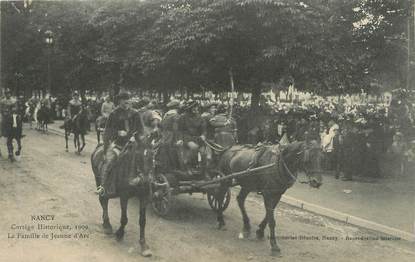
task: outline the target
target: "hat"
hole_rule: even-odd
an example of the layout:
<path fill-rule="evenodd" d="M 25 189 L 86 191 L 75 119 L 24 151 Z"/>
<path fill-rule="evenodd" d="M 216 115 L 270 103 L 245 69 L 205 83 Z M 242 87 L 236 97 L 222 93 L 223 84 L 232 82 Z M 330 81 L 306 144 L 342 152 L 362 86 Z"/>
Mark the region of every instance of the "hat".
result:
<path fill-rule="evenodd" d="M 219 106 L 218 104 L 217 110 L 217 114 L 224 113 L 228 112 L 227 111 L 227 109 L 226 105 L 222 104 L 220 104 Z"/>
<path fill-rule="evenodd" d="M 395 134 L 395 136 L 403 137 L 403 134 L 401 132 L 397 131 Z"/>
<path fill-rule="evenodd" d="M 143 99 L 137 102 L 137 108 L 141 108 L 147 106 L 150 102 L 150 100 L 146 98 L 143 98 Z"/>
<path fill-rule="evenodd" d="M 339 125 L 337 124 L 335 124 L 329 129 L 334 130 L 339 130 Z"/>
<path fill-rule="evenodd" d="M 155 111 L 152 111 L 151 118 L 151 120 L 155 120 L 156 119 L 160 121 L 162 120 L 162 118 L 159 112 Z"/>
<path fill-rule="evenodd" d="M 190 110 L 195 107 L 199 105 L 198 104 L 197 101 L 190 101 L 186 103 L 183 108 L 185 110 Z"/>
<path fill-rule="evenodd" d="M 205 106 L 207 106 L 209 108 L 213 106 L 215 106 L 215 107 L 221 104 L 217 103 L 219 102 L 214 101 L 209 103 Z"/>
<path fill-rule="evenodd" d="M 317 120 L 318 119 L 317 114 L 311 114 L 313 115 L 309 115 L 309 119 L 312 120 Z"/>
<path fill-rule="evenodd" d="M 367 122 L 367 120 L 365 118 L 361 117 L 362 118 L 358 118 L 355 122 L 357 124 L 366 124 Z"/>
<path fill-rule="evenodd" d="M 120 100 L 127 100 L 131 97 L 130 96 L 127 92 L 121 92 L 117 95 L 117 99 Z"/>
<path fill-rule="evenodd" d="M 168 102 L 166 106 L 169 108 L 175 108 L 179 107 L 180 103 L 180 101 L 176 99 L 171 100 L 169 103 Z"/>

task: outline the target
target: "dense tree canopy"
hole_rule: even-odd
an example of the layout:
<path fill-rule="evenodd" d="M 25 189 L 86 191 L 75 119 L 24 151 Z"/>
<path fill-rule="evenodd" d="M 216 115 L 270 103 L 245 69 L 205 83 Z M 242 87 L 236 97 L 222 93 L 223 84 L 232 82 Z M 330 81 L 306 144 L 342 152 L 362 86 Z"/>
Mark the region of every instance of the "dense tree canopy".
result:
<path fill-rule="evenodd" d="M 253 99 L 258 99 L 260 92 L 270 83 L 280 88 L 286 88 L 291 82 L 299 89 L 324 94 L 352 93 L 371 89 L 374 82 L 395 88 L 403 85 L 406 80 L 406 70 L 403 62 L 407 55 L 405 34 L 409 7 L 408 0 L 155 0 L 151 1 L 81 1 L 43 2 L 33 1 L 30 7 L 24 7 L 21 2 L 2 2 L 2 16 L 3 84 L 16 88 L 35 89 L 45 89 L 47 73 L 47 56 L 50 55 L 53 73 L 52 92 L 59 93 L 72 89 L 107 89 L 112 86 L 123 86 L 134 89 L 148 89 L 162 91 L 189 90 L 193 92 L 204 90 L 230 91 L 230 74 L 234 78 L 236 90 L 253 93 Z M 55 41 L 52 47 L 45 45 L 43 33 L 47 30 L 53 31 Z"/>

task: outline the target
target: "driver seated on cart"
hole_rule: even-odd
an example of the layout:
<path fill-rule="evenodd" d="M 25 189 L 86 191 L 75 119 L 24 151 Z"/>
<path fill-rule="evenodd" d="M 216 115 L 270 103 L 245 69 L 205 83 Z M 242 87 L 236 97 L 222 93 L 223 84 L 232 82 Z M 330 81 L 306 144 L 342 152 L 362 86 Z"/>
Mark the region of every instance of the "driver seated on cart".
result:
<path fill-rule="evenodd" d="M 130 108 L 129 94 L 125 92 L 121 92 L 117 97 L 118 105 L 110 114 L 107 121 L 103 138 L 104 142 L 104 162 L 101 171 L 101 185 L 97 189 L 97 193 L 103 196 L 111 194 L 115 186 L 110 183 L 115 179 L 110 179 L 111 172 L 124 146 L 130 141 L 134 142 L 136 137 L 140 137 L 143 132 L 143 125 L 139 113 L 133 109 Z M 139 180 L 138 176 L 130 179 L 130 184 L 133 185 Z"/>
<path fill-rule="evenodd" d="M 230 115 L 229 117 L 228 109 L 224 104 L 220 104 L 216 106 L 215 113 L 208 118 L 206 123 L 208 132 L 207 139 L 206 147 L 206 151 L 207 167 L 211 169 L 215 168 L 217 163 L 217 157 L 219 154 L 237 143 L 237 129 L 236 122 Z"/>
<path fill-rule="evenodd" d="M 189 101 L 183 108 L 184 113 L 180 117 L 178 121 L 178 126 L 179 138 L 176 144 L 179 146 L 179 157 L 183 163 L 188 174 L 192 174 L 191 169 L 199 165 L 202 177 L 210 179 L 206 170 L 205 149 L 206 129 L 206 124 L 200 113 L 200 105 L 195 101 Z"/>

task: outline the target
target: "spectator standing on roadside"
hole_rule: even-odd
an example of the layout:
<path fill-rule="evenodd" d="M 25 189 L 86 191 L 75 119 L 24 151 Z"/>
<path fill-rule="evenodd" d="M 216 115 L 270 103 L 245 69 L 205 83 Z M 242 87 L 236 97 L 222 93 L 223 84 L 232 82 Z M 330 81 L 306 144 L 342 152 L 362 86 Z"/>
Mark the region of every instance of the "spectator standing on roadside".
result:
<path fill-rule="evenodd" d="M 359 146 L 358 129 L 356 123 L 352 123 L 346 127 L 344 131 L 343 146 L 342 145 L 343 157 L 343 167 L 344 175 L 341 179 L 344 181 L 352 181 L 353 177 L 357 172 L 357 167 L 356 162 L 359 156 L 357 154 Z"/>
<path fill-rule="evenodd" d="M 324 136 L 322 142 L 322 148 L 324 153 L 325 151 L 327 162 L 327 169 L 332 170 L 336 171 L 337 169 L 337 162 L 338 148 L 334 148 L 338 146 L 339 146 L 339 127 L 337 124 L 333 124 L 330 128 L 328 134 Z M 336 174 L 336 178 L 338 176 L 337 172 Z"/>
<path fill-rule="evenodd" d="M 101 115 L 105 117 L 106 118 L 108 118 L 109 114 L 113 111 L 115 107 L 113 102 L 111 100 L 109 96 L 106 96 L 104 102 L 102 103 L 101 110 Z"/>

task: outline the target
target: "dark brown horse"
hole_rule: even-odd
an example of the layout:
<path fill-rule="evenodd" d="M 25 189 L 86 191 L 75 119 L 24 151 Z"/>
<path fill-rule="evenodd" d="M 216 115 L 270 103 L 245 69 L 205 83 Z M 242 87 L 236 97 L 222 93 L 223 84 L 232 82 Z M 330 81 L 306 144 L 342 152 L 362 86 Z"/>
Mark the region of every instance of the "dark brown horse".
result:
<path fill-rule="evenodd" d="M 50 120 L 49 118 L 50 112 L 49 108 L 43 103 L 42 103 L 39 109 L 36 113 L 37 113 L 37 117 L 36 118 L 38 122 L 37 123 L 37 130 L 38 130 L 44 133 L 48 132 L 48 124 Z"/>
<path fill-rule="evenodd" d="M 64 128 L 65 138 L 65 148 L 67 153 L 68 151 L 68 143 L 70 134 L 73 133 L 74 137 L 74 146 L 77 151 L 75 153 L 80 154 L 86 145 L 85 140 L 85 136 L 87 132 L 88 120 L 86 112 L 84 109 L 80 109 L 82 110 L 72 119 L 65 119 L 63 127 Z"/>
<path fill-rule="evenodd" d="M 100 144 L 101 142 L 101 134 L 105 131 L 105 127 L 107 119 L 107 117 L 103 116 L 99 116 L 95 121 L 95 128 L 97 139 L 97 143 Z"/>
<path fill-rule="evenodd" d="M 320 171 L 320 165 L 322 154 L 319 144 L 314 141 L 310 142 L 296 142 L 285 146 L 277 145 L 271 145 L 263 146 L 259 148 L 242 146 L 234 146 L 224 152 L 220 158 L 219 163 L 219 170 L 225 175 L 257 167 L 273 164 L 270 168 L 259 172 L 257 174 L 238 178 L 234 181 L 233 185 L 240 185 L 241 189 L 237 198 L 238 203 L 243 217 L 243 230 L 239 238 L 244 238 L 249 236 L 251 228 L 250 222 L 244 204 L 247 197 L 250 192 L 260 192 L 263 197 L 266 214 L 259 227 L 256 233 L 258 239 L 263 239 L 265 227 L 268 223 L 270 233 L 271 255 L 277 255 L 280 251 L 276 241 L 275 230 L 275 224 L 274 211 L 284 192 L 293 185 L 297 178 L 297 171 L 302 170 L 307 174 L 309 185 L 315 188 L 319 188 L 322 184 L 322 179 Z M 220 229 L 225 226 L 222 209 L 218 207 L 217 217 Z M 216 193 L 220 204 L 220 200 L 230 183 L 219 188 Z"/>
<path fill-rule="evenodd" d="M 128 146 L 124 147 L 117 160 L 112 170 L 117 173 L 115 185 L 116 187 L 116 194 L 109 196 L 99 196 L 99 200 L 103 210 L 103 228 L 107 234 L 112 234 L 112 228 L 108 213 L 108 205 L 109 199 L 116 198 L 120 198 L 121 214 L 120 227 L 115 233 L 117 240 L 122 240 L 124 236 L 124 229 L 128 222 L 127 213 L 128 199 L 135 196 L 139 198 L 140 206 L 139 216 L 140 236 L 139 242 L 141 247 L 141 254 L 146 257 L 151 256 L 151 251 L 145 240 L 146 208 L 150 194 L 150 177 L 152 176 L 153 164 L 153 155 L 152 150 L 146 150 L 144 144 L 136 142 L 130 142 Z M 102 185 L 100 172 L 102 164 L 104 161 L 104 153 L 103 146 L 99 144 L 91 156 L 91 163 L 97 187 Z M 131 176 L 136 176 L 137 172 L 140 176 L 141 180 L 138 186 L 131 186 L 129 183 Z"/>

